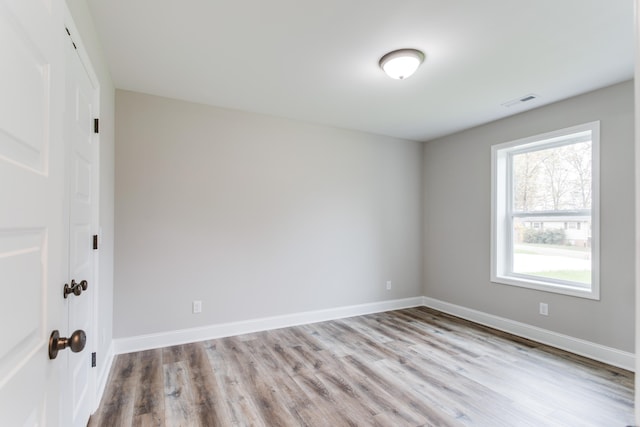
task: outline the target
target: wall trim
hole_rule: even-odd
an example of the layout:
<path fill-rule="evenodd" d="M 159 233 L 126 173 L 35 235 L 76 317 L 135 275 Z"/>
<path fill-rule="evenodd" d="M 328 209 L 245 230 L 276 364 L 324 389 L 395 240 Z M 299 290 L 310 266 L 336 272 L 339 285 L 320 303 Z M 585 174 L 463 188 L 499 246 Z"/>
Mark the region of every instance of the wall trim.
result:
<path fill-rule="evenodd" d="M 422 296 L 410 298 L 391 300 L 319 310 L 233 322 L 217 324 L 201 327 L 114 339 L 114 354 L 121 354 L 213 339 L 307 324 L 356 316 L 393 310 L 422 306 L 423 302 Z"/>
<path fill-rule="evenodd" d="M 635 355 L 631 353 L 508 319 L 428 297 L 415 297 L 348 306 L 254 319 L 243 321 L 224 323 L 201 327 L 114 339 L 105 358 L 106 361 L 98 381 L 98 403 L 102 396 L 115 355 L 238 335 L 363 315 L 420 306 L 424 306 L 486 326 L 509 333 L 611 365 L 635 372 Z"/>
<path fill-rule="evenodd" d="M 569 336 L 483 312 L 428 297 L 423 297 L 423 305 L 430 308 L 449 314 L 486 326 L 506 332 L 592 359 L 635 372 L 635 354 Z"/>
<path fill-rule="evenodd" d="M 96 394 L 95 407 L 92 412 L 95 412 L 98 408 L 105 391 L 107 383 L 112 367 L 115 355 L 114 352 L 114 344 L 112 340 L 105 355 L 102 355 L 104 362 L 98 359 L 98 365 L 100 368 L 97 377 L 97 383 Z"/>

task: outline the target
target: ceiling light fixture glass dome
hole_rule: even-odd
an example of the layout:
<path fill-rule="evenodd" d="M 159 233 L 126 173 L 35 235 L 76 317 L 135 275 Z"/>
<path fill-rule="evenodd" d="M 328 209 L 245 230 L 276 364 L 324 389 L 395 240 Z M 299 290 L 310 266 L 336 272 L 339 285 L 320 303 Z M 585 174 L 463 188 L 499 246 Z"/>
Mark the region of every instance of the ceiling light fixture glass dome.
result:
<path fill-rule="evenodd" d="M 417 69 L 424 60 L 425 56 L 423 52 L 415 49 L 399 49 L 386 54 L 379 60 L 379 65 L 390 78 L 401 80 L 410 77 Z"/>

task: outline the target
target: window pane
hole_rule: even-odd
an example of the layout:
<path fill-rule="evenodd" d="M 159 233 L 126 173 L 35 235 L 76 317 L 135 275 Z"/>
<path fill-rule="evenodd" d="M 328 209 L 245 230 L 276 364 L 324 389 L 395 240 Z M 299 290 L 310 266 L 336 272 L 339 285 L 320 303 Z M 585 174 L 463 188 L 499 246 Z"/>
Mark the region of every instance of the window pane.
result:
<path fill-rule="evenodd" d="M 572 282 L 584 285 L 587 289 L 591 283 L 591 217 L 584 217 L 574 218 L 549 216 L 544 218 L 536 217 L 518 217 L 513 220 L 513 273 Z M 564 229 L 565 222 L 577 222 L 583 225 L 578 229 Z"/>
<path fill-rule="evenodd" d="M 564 145 L 553 145 L 547 148 L 512 154 L 512 190 L 513 234 L 512 272 L 541 279 L 548 278 L 583 285 L 588 288 L 591 283 L 591 223 L 592 189 L 592 163 L 591 142 L 583 139 Z M 566 138 L 571 141 L 572 135 Z"/>
<path fill-rule="evenodd" d="M 592 191 L 592 166 L 591 141 L 587 141 L 551 148 L 517 154 L 513 154 L 513 212 L 559 211 L 591 209 Z"/>

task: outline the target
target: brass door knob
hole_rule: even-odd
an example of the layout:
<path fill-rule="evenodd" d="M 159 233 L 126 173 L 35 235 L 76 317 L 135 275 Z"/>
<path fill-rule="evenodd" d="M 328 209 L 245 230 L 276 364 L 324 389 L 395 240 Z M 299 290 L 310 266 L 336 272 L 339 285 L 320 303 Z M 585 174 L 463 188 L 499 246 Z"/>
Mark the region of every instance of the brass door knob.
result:
<path fill-rule="evenodd" d="M 49 342 L 49 359 L 56 359 L 59 350 L 63 350 L 67 348 L 70 348 L 72 352 L 79 352 L 83 350 L 86 344 L 86 333 L 82 330 L 77 330 L 68 338 L 60 337 L 58 330 L 54 330 L 51 334 Z"/>

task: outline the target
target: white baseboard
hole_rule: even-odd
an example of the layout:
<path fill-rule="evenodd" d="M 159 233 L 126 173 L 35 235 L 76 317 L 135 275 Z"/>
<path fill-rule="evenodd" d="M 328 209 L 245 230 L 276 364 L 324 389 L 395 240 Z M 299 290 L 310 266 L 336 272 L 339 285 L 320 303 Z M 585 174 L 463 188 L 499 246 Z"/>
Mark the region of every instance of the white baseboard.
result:
<path fill-rule="evenodd" d="M 106 354 L 102 356 L 104 361 L 99 363 L 99 366 L 101 366 L 99 373 L 97 376 L 96 401 L 96 406 L 93 411 L 97 410 L 103 396 L 111 370 L 115 354 L 114 353 L 114 344 L 112 340 Z"/>
<path fill-rule="evenodd" d="M 635 372 L 635 358 L 634 354 L 515 321 L 428 297 L 416 297 L 404 299 L 393 300 L 285 315 L 212 325 L 208 326 L 167 332 L 114 339 L 98 382 L 100 398 L 102 395 L 114 355 L 165 347 L 231 336 L 276 329 L 361 315 L 419 306 L 424 306 L 509 333 L 612 365 Z"/>
<path fill-rule="evenodd" d="M 121 354 L 206 340 L 288 327 L 386 311 L 420 306 L 424 305 L 422 297 L 414 297 L 403 299 L 393 300 L 321 310 L 235 322 L 219 324 L 202 327 L 115 339 L 114 344 L 114 354 Z"/>
<path fill-rule="evenodd" d="M 564 350 L 615 366 L 635 372 L 635 354 L 608 347 L 584 340 L 565 335 L 475 310 L 427 297 L 423 297 L 423 305 L 427 307 L 506 332 L 544 344 Z"/>

